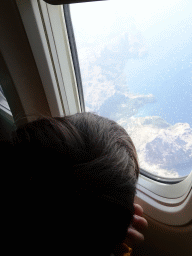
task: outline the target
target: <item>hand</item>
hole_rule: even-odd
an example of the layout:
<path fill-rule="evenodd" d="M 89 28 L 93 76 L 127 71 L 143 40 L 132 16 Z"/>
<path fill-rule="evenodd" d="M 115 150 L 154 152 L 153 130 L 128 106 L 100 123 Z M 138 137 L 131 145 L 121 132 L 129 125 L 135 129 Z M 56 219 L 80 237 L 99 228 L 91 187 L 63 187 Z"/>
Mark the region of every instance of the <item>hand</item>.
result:
<path fill-rule="evenodd" d="M 129 226 L 127 234 L 128 236 L 125 240 L 124 242 L 130 247 L 132 248 L 134 246 L 144 241 L 144 236 L 141 232 L 148 228 L 148 223 L 146 219 L 142 217 L 143 213 L 143 209 L 140 205 L 136 204 L 134 204 L 135 212 L 132 224 Z"/>

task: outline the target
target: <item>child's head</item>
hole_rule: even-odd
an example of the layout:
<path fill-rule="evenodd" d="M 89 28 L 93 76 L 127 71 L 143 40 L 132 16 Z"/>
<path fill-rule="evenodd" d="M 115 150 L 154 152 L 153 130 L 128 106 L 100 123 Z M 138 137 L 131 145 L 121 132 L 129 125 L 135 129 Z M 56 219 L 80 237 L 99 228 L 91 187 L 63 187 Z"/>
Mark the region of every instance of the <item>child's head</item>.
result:
<path fill-rule="evenodd" d="M 27 178 L 30 182 L 30 191 L 28 191 L 31 202 L 29 205 L 29 209 L 32 226 L 38 228 L 36 232 L 40 237 L 45 238 L 46 247 L 52 246 L 55 250 L 59 246 L 63 251 L 72 249 L 75 253 L 80 251 L 86 255 L 109 255 L 112 251 L 114 246 L 124 240 L 129 225 L 132 219 L 134 212 L 133 204 L 136 191 L 136 183 L 138 178 L 139 172 L 136 150 L 131 139 L 123 128 L 113 121 L 91 113 L 79 113 L 71 116 L 50 118 L 50 117 L 43 118 L 20 127 L 12 134 L 12 138 L 14 146 L 22 156 L 23 161 L 27 159 L 29 165 L 28 169 L 21 168 L 20 173 L 23 178 Z"/>

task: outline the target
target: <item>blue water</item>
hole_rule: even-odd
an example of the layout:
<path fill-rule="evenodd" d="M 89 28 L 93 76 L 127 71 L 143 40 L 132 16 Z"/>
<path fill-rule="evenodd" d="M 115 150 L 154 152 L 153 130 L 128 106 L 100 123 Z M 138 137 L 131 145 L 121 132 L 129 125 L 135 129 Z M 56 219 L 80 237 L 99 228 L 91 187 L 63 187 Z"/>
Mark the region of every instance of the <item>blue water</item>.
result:
<path fill-rule="evenodd" d="M 159 52 L 151 51 L 147 57 L 143 59 L 129 60 L 126 66 L 125 71 L 127 75 L 127 85 L 131 93 L 136 94 L 142 94 L 146 95 L 151 94 L 155 96 L 156 102 L 145 106 L 138 112 L 137 116 L 159 116 L 172 125 L 179 122 L 184 123 L 189 123 L 192 128 L 192 42 L 190 47 L 188 45 L 178 53 L 167 54 L 161 59 L 159 59 Z"/>

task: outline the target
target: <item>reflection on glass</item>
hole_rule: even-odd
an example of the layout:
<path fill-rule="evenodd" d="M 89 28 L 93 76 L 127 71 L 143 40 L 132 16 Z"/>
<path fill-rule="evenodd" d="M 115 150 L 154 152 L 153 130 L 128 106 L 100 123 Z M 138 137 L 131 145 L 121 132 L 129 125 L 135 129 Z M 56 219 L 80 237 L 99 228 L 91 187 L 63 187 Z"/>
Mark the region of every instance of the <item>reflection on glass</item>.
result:
<path fill-rule="evenodd" d="M 135 143 L 139 158 L 140 167 L 147 171 L 163 177 L 175 178 L 188 175 L 192 169 L 192 92 L 192 1 L 178 0 L 162 1 L 144 0 L 126 1 L 112 1 L 107 1 L 76 4 L 70 6 L 82 77 L 86 111 L 93 111 L 116 121 L 125 128 Z"/>

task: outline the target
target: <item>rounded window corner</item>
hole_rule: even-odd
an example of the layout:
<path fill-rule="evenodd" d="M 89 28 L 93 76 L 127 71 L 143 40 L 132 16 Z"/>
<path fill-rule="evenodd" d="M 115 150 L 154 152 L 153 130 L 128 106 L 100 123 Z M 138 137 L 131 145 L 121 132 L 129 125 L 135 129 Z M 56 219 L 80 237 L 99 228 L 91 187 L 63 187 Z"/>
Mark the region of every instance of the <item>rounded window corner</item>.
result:
<path fill-rule="evenodd" d="M 177 178 L 168 178 L 159 176 L 149 172 L 141 168 L 140 170 L 140 174 L 143 176 L 148 178 L 154 181 L 165 184 L 169 184 L 170 185 L 179 183 L 186 179 L 188 176 L 188 175 Z"/>
<path fill-rule="evenodd" d="M 154 177 L 151 173 L 142 172 L 141 170 L 137 184 L 137 189 L 145 193 L 151 197 L 151 198 L 155 198 L 156 196 L 161 198 L 161 201 L 172 200 L 184 197 L 188 194 L 192 186 L 192 172 L 187 176 L 175 179 L 162 179 L 158 177 Z"/>
<path fill-rule="evenodd" d="M 134 202 L 140 205 L 143 209 L 145 215 L 150 217 L 157 221 L 167 225 L 175 226 L 179 226 L 188 225 L 192 220 L 192 214 L 191 216 L 192 208 L 192 181 L 189 188 L 182 196 L 176 198 L 172 198 L 168 195 L 170 194 L 167 188 L 171 188 L 171 185 L 165 185 L 165 187 L 162 187 L 162 191 L 164 191 L 164 196 L 156 194 L 155 192 L 159 192 L 158 190 L 156 191 L 149 190 L 145 187 L 150 187 L 148 186 L 144 187 L 138 184 L 137 188 Z M 175 189 L 175 192 L 179 190 L 182 191 L 182 187 Z M 166 192 L 168 197 L 165 197 Z M 185 187 L 188 184 L 184 184 Z"/>

